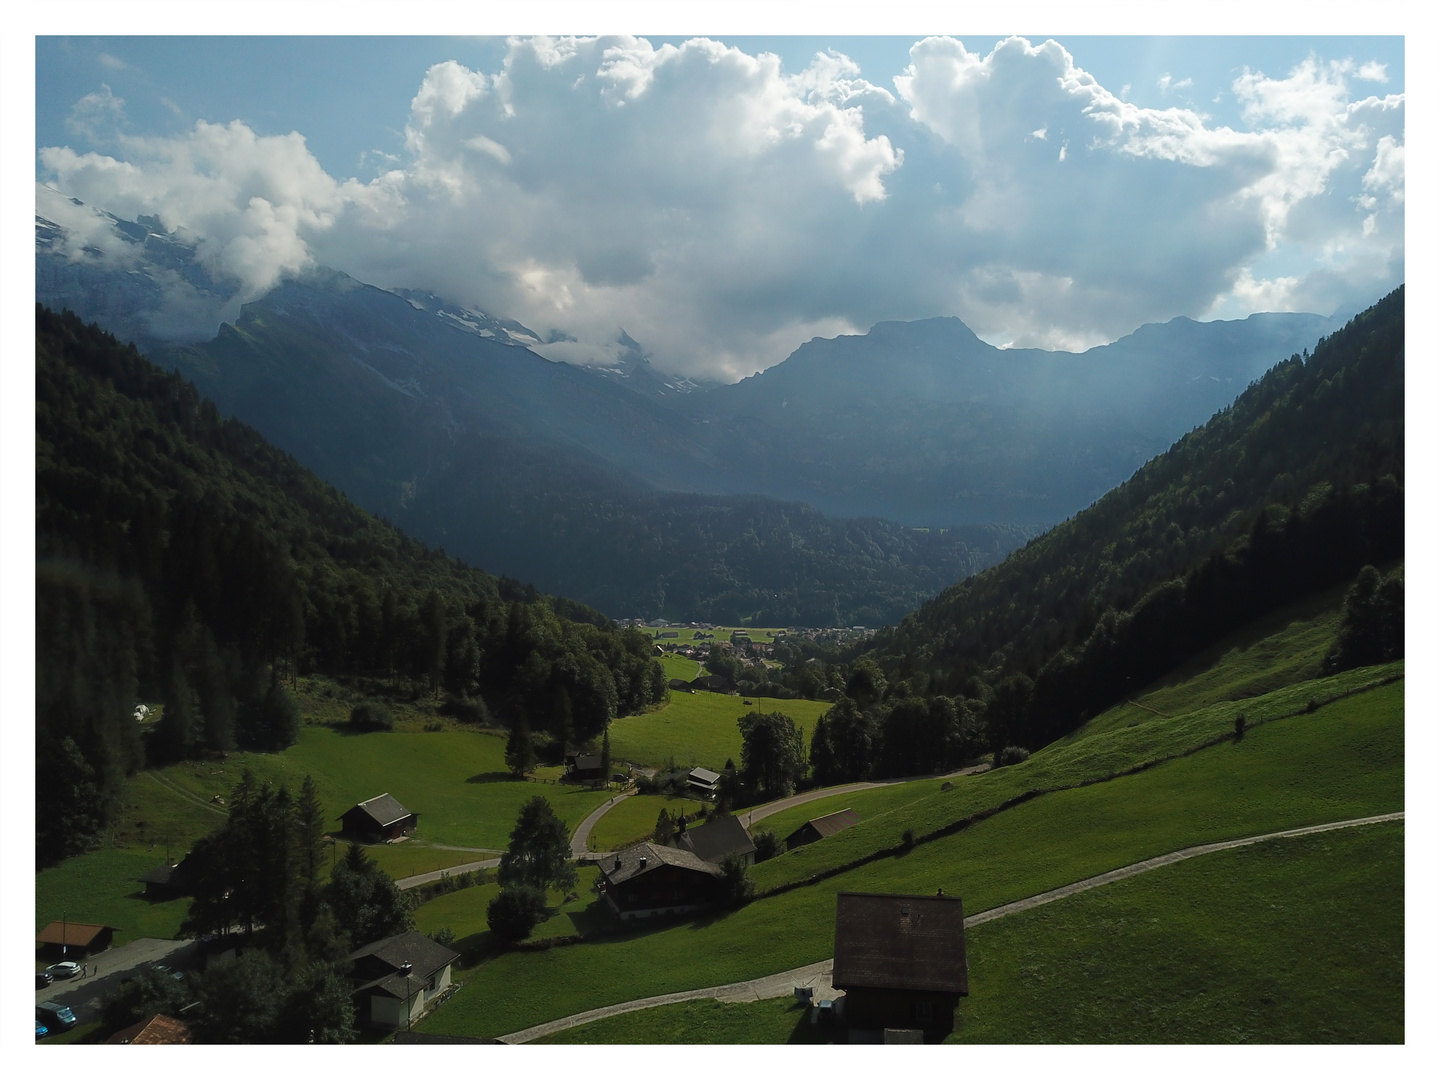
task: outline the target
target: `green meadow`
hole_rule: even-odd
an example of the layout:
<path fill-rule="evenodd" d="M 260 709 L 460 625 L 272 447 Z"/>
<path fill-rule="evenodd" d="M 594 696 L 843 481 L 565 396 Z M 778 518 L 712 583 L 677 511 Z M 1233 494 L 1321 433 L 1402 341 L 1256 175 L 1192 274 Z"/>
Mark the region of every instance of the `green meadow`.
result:
<path fill-rule="evenodd" d="M 966 933 L 970 995 L 961 1001 L 952 1043 L 1399 1043 L 1404 1041 L 1404 826 L 1397 822 L 1284 840 L 1199 857 L 972 928 Z M 683 1002 L 593 1022 L 541 1040 L 548 1043 L 776 1043 L 813 1041 L 819 1035 L 795 1001 L 777 999 L 751 1003 Z"/>
<path fill-rule="evenodd" d="M 225 820 L 223 804 L 247 767 L 258 780 L 298 792 L 306 774 L 315 779 L 327 820 L 337 829 L 339 815 L 355 803 L 387 791 L 420 816 L 415 838 L 400 844 L 370 846 L 367 852 L 395 879 L 480 860 L 505 847 L 522 803 L 542 794 L 572 829 L 609 796 L 603 792 L 567 785 L 514 780 L 503 765 L 504 737 L 443 722 L 441 730 L 427 732 L 413 707 L 396 707 L 397 731 L 358 734 L 312 721 L 303 726 L 298 744 L 278 754 L 235 752 L 223 760 L 188 762 L 137 775 L 127 784 L 121 814 L 100 848 L 43 871 L 36 878 L 36 929 L 62 916 L 120 927 L 119 942 L 139 936 L 173 937 L 189 904 L 184 899 L 154 905 L 142 898 L 139 878 L 164 861 L 167 848 L 173 860 Z M 327 682 L 303 680 L 298 699 L 307 718 L 338 723 L 348 716 L 351 700 Z"/>
<path fill-rule="evenodd" d="M 692 693 L 672 691 L 669 703 L 657 709 L 611 722 L 610 734 L 613 758 L 651 767 L 663 767 L 671 758 L 680 767 L 702 766 L 720 770 L 728 758 L 738 765 L 741 757 L 741 740 L 737 720 L 752 711 L 784 713 L 794 719 L 804 734 L 807 747 L 817 719 L 831 707 L 828 702 L 799 699 L 750 698 L 699 691 Z"/>
<path fill-rule="evenodd" d="M 870 862 L 821 882 L 761 899 L 737 911 L 716 914 L 653 932 L 642 931 L 541 953 L 505 953 L 463 974 L 465 986 L 420 1026 L 428 1032 L 492 1037 L 612 1002 L 751 978 L 824 959 L 833 951 L 834 896 L 839 890 L 932 893 L 938 888 L 963 897 L 970 912 L 977 912 L 1127 864 L 1195 844 L 1403 809 L 1403 683 L 1393 683 L 1255 728 L 1239 742 L 1225 741 L 1129 775 L 1034 797 L 960 831 Z M 757 867 L 754 875 L 856 833 L 859 827 Z M 1117 753 L 1104 734 L 1096 736 L 1101 761 L 1112 762 Z M 1317 694 L 1318 684 L 1295 692 Z"/>
<path fill-rule="evenodd" d="M 482 885 L 460 889 L 433 899 L 419 906 L 415 911 L 416 929 L 431 936 L 443 928 L 449 928 L 455 935 L 455 948 L 466 955 L 483 954 L 495 947 L 487 921 L 487 908 L 490 901 L 500 893 L 500 886 L 493 881 Z M 578 869 L 577 899 L 568 901 L 565 894 L 551 889 L 547 896 L 550 914 L 532 933 L 531 941 L 591 931 L 596 913 L 589 909 L 594 898 L 593 887 L 598 877 L 598 869 L 592 866 L 583 866 Z"/>
<path fill-rule="evenodd" d="M 633 795 L 620 802 L 597 822 L 589 838 L 588 850 L 600 852 L 616 851 L 630 844 L 652 838 L 662 808 L 673 818 L 683 814 L 693 814 L 703 806 L 699 800 L 658 795 Z"/>

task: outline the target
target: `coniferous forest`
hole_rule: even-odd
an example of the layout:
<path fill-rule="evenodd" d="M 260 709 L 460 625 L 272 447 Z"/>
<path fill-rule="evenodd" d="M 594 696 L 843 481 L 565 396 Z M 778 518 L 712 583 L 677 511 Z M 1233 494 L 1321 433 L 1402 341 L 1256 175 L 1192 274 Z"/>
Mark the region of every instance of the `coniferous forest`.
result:
<path fill-rule="evenodd" d="M 667 685 L 645 636 L 618 630 L 598 613 L 572 602 L 551 599 L 432 551 L 365 513 L 240 422 L 225 418 L 178 375 L 164 373 L 100 328 L 40 307 L 36 315 L 37 773 L 39 794 L 37 852 L 43 864 L 83 849 L 114 812 L 125 777 L 143 764 L 241 748 L 280 749 L 296 739 L 300 718 L 285 688 L 296 675 L 312 672 L 370 676 L 397 690 L 447 696 L 459 716 L 547 728 L 561 715 L 578 741 L 598 736 L 608 720 L 662 699 Z M 134 710 L 139 700 L 164 701 L 163 716 L 144 739 Z M 562 694 L 570 708 L 552 708 Z"/>

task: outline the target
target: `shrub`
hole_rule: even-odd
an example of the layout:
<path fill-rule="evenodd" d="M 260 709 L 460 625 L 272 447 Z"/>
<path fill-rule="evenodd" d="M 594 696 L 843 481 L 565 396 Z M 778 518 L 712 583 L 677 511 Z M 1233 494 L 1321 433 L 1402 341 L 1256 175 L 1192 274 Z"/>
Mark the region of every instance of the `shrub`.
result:
<path fill-rule="evenodd" d="M 424 725 L 423 730 L 430 733 L 443 731 L 445 728 L 444 722 L 437 720 L 427 721 Z"/>
<path fill-rule="evenodd" d="M 782 842 L 771 830 L 762 830 L 754 833 L 753 840 L 756 850 L 755 857 L 757 863 L 776 857 L 783 852 Z"/>
<path fill-rule="evenodd" d="M 453 947 L 456 937 L 452 928 L 447 925 L 438 929 L 431 937 L 436 943 L 447 948 Z"/>
<path fill-rule="evenodd" d="M 732 853 L 724 857 L 720 863 L 722 888 L 722 894 L 728 907 L 740 908 L 753 897 L 754 888 L 748 874 L 748 868 L 741 857 Z"/>
<path fill-rule="evenodd" d="M 901 845 L 904 850 L 908 850 L 912 849 L 915 843 L 915 838 L 913 829 L 907 828 L 902 832 Z"/>
<path fill-rule="evenodd" d="M 377 702 L 365 702 L 354 707 L 351 711 L 349 719 L 350 726 L 361 731 L 393 731 L 394 722 L 388 706 Z"/>
<path fill-rule="evenodd" d="M 1240 712 L 1235 719 L 1235 739 L 1238 741 L 1243 738 L 1246 726 L 1246 715 Z"/>
<path fill-rule="evenodd" d="M 481 726 L 491 726 L 492 719 L 487 706 L 483 698 L 452 694 L 446 696 L 440 711 L 455 718 L 459 722 Z"/>
<path fill-rule="evenodd" d="M 1021 747 L 1013 746 L 1007 746 L 995 754 L 992 767 L 998 768 L 1022 762 L 1029 758 L 1029 751 Z"/>
<path fill-rule="evenodd" d="M 503 889 L 500 894 L 491 900 L 487 908 L 487 922 L 491 931 L 506 941 L 517 942 L 529 937 L 535 926 L 540 922 L 546 911 L 544 891 L 532 886 L 518 885 Z"/>

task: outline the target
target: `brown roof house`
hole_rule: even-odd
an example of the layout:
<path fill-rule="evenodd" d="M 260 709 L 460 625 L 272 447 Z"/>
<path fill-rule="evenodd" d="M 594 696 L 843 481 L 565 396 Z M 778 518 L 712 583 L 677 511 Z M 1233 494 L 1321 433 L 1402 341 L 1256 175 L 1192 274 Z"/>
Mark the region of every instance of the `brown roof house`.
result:
<path fill-rule="evenodd" d="M 374 843 L 386 842 L 413 834 L 418 822 L 418 815 L 409 811 L 390 794 L 384 794 L 357 804 L 340 816 L 343 833 Z"/>
<path fill-rule="evenodd" d="M 954 1012 L 961 996 L 968 996 L 968 973 L 965 949 L 963 904 L 958 897 L 842 893 L 838 894 L 832 984 L 845 991 L 844 1014 L 853 1042 L 861 1032 L 920 1030 L 928 1043 L 942 1040 L 954 1028 Z"/>
<path fill-rule="evenodd" d="M 90 924 L 63 920 L 49 923 L 37 936 L 37 941 L 48 954 L 62 955 L 71 959 L 82 958 L 109 948 L 117 928 L 99 924 Z"/>
<path fill-rule="evenodd" d="M 674 838 L 675 846 L 693 853 L 706 862 L 718 865 L 727 855 L 738 855 L 746 866 L 753 866 L 756 848 L 750 835 L 737 817 L 725 815 L 692 829 L 687 829 L 683 822 Z"/>
<path fill-rule="evenodd" d="M 641 842 L 600 861 L 602 895 L 613 912 L 623 921 L 698 911 L 719 901 L 721 892 L 721 869 L 687 850 Z"/>
<path fill-rule="evenodd" d="M 116 1032 L 105 1041 L 107 1045 L 181 1045 L 194 1043 L 193 1034 L 186 1024 L 179 1020 L 157 1013 L 150 1018 Z"/>
<path fill-rule="evenodd" d="M 460 955 L 414 930 L 366 945 L 350 954 L 357 1022 L 377 1027 L 393 1028 L 404 1027 L 420 1016 L 434 999 L 451 984 L 451 965 Z"/>
<path fill-rule="evenodd" d="M 786 850 L 791 850 L 833 835 L 857 823 L 859 818 L 852 809 L 847 808 L 819 818 L 810 820 L 785 838 Z"/>

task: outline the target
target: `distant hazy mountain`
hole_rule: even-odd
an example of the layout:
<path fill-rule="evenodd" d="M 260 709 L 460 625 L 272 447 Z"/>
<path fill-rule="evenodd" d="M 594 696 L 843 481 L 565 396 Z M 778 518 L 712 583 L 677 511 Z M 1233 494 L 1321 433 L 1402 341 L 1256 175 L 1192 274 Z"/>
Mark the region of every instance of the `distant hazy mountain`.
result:
<path fill-rule="evenodd" d="M 805 587 L 839 596 L 861 563 L 866 584 L 835 609 L 843 620 L 868 620 L 944 585 L 943 573 L 971 573 L 1034 530 L 1079 511 L 1227 403 L 1270 365 L 1315 344 L 1331 321 L 1311 314 L 1264 315 L 1225 324 L 1176 319 L 1082 354 L 995 349 L 954 318 L 879 324 L 866 335 L 813 340 L 767 371 L 734 385 L 705 385 L 657 372 L 639 343 L 622 334 L 620 359 L 606 368 L 552 363 L 528 349 L 541 337 L 523 325 L 417 290 L 387 292 L 321 267 L 244 305 L 206 273 L 191 238 L 162 232 L 158 222 L 86 221 L 86 238 L 37 214 L 37 299 L 99 321 L 191 379 L 226 412 L 245 421 L 367 508 L 470 561 L 606 608 L 610 614 L 692 614 L 721 595 L 676 588 L 656 560 L 656 551 L 731 544 L 726 532 L 738 521 L 773 522 L 778 511 L 753 503 L 715 503 L 712 511 L 668 500 L 673 493 L 799 500 L 831 516 L 886 518 L 915 528 L 1022 522 L 979 543 L 953 535 L 937 549 L 888 532 L 895 557 L 854 559 L 846 524 L 803 513 L 781 513 L 792 533 L 761 527 L 767 544 L 800 543 L 816 554 Z M 750 557 L 743 572 L 712 549 L 684 580 L 711 582 L 734 602 L 755 610 L 779 596 Z M 631 525 L 650 516 L 657 531 L 649 540 Z M 73 202 L 52 209 L 70 221 Z M 710 522 L 697 532 L 682 521 Z"/>

